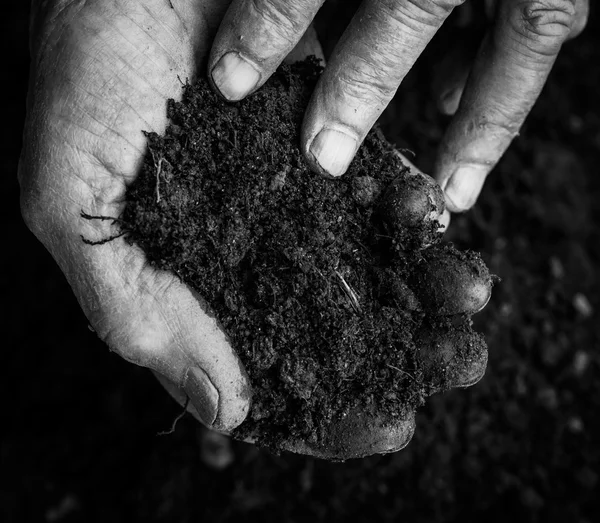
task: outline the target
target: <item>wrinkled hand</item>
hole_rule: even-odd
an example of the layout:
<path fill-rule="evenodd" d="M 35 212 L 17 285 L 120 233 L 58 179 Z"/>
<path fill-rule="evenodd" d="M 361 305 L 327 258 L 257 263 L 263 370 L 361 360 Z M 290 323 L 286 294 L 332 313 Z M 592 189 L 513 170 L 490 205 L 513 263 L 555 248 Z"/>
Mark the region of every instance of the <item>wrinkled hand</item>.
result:
<path fill-rule="evenodd" d="M 207 426 L 226 433 L 240 424 L 247 415 L 251 394 L 249 381 L 232 347 L 201 298 L 183 284 L 172 274 L 155 270 L 147 262 L 141 250 L 119 238 L 101 245 L 89 245 L 82 240 L 101 241 L 111 237 L 115 230 L 111 220 L 90 217 L 118 217 L 123 212 L 126 186 L 138 173 L 147 144 L 142 130 L 162 133 L 166 126 L 166 100 L 181 96 L 181 79 L 195 77 L 204 65 L 209 43 L 228 6 L 219 1 L 178 0 L 172 9 L 167 0 L 119 0 L 114 2 L 61 0 L 39 1 L 34 12 L 32 43 L 32 67 L 25 134 L 19 174 L 22 211 L 26 223 L 56 259 L 93 328 L 109 347 L 130 362 L 152 369 L 176 398 L 191 398 L 190 411 Z M 414 428 L 414 418 L 398 425 L 379 418 L 376 413 L 358 412 L 349 416 L 331 431 L 330 448 L 312 449 L 300 441 L 288 441 L 289 450 L 327 457 L 343 458 L 395 450 L 407 444 Z M 470 385 L 483 374 L 486 362 L 475 362 L 470 369 L 458 369 L 454 386 Z M 439 346 L 439 341 L 427 345 L 448 364 L 453 354 L 452 341 Z"/>
<path fill-rule="evenodd" d="M 515 137 L 541 90 L 564 41 L 580 33 L 585 26 L 589 8 L 589 0 L 484 0 L 493 23 L 472 64 L 461 65 L 441 92 L 445 99 L 441 104 L 446 113 L 456 113 L 444 137 L 433 174 L 444 190 L 448 209 L 453 212 L 465 211 L 475 203 L 486 177 Z M 339 177 L 345 172 L 359 145 L 395 93 L 399 85 L 424 49 L 454 8 L 463 4 L 466 0 L 364 0 L 330 58 L 327 69 L 320 80 L 305 116 L 301 144 L 307 159 L 318 172 Z M 324 0 L 234 0 L 221 24 L 210 55 L 209 67 L 214 85 L 228 100 L 240 100 L 263 84 L 305 32 Z"/>

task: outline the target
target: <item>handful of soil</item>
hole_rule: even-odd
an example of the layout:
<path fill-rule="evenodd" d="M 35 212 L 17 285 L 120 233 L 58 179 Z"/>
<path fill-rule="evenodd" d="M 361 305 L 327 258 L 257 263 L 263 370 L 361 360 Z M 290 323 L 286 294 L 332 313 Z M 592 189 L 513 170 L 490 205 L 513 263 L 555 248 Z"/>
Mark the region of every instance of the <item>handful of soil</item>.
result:
<path fill-rule="evenodd" d="M 168 116 L 171 122 L 164 136 L 148 133 L 148 152 L 141 173 L 127 191 L 127 205 L 122 218 L 129 240 L 141 246 L 153 266 L 172 271 L 206 298 L 246 367 L 254 391 L 249 416 L 234 433 L 235 438 L 253 437 L 257 443 L 278 450 L 291 448 L 290 442 L 301 442 L 311 452 L 340 460 L 377 451 L 363 446 L 360 433 L 404 425 L 410 428 L 398 446 L 406 444 L 412 434 L 414 411 L 428 395 L 453 386 L 468 386 L 482 377 L 488 356 L 483 338 L 472 331 L 470 317 L 487 303 L 491 292 L 491 276 L 477 253 L 460 253 L 450 245 L 434 245 L 440 241 L 436 219 L 443 210 L 442 190 L 429 178 L 411 172 L 377 131 L 370 132 L 348 171 L 340 180 L 330 180 L 311 172 L 299 149 L 300 128 L 305 108 L 321 70 L 315 60 L 282 67 L 260 91 L 240 103 L 229 104 L 214 94 L 204 79 L 185 86 L 182 102 L 168 101 Z"/>

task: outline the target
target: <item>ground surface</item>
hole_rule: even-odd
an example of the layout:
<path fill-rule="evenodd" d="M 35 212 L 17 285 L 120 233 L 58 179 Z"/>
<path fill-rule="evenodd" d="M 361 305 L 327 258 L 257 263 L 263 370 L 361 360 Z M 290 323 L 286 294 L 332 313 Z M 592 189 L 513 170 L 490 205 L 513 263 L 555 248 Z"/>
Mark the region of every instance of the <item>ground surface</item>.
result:
<path fill-rule="evenodd" d="M 487 376 L 475 387 L 434 397 L 419 414 L 416 436 L 406 451 L 337 465 L 296 456 L 275 457 L 244 444 L 233 444 L 234 462 L 222 471 L 213 471 L 200 458 L 201 431 L 189 417 L 182 420 L 173 436 L 157 437 L 156 432 L 167 428 L 178 409 L 149 374 L 112 356 L 90 331 L 66 283 L 49 256 L 23 226 L 18 213 L 16 174 L 26 81 L 26 7 L 6 7 L 2 23 L 9 94 L 5 100 L 1 155 L 4 235 L 0 289 L 2 293 L 5 361 L 2 367 L 2 411 L 0 521 L 341 521 L 353 516 L 353 520 L 431 522 L 490 520 L 597 522 L 600 506 L 596 491 L 600 484 L 600 424 L 600 330 L 598 326 L 600 246 L 600 179 L 597 174 L 600 163 L 600 52 L 597 15 L 584 37 L 566 47 L 541 98 L 521 134 L 486 187 L 478 209 L 454 221 L 452 237 L 461 246 L 481 250 L 491 269 L 503 278 L 485 312 L 477 316 L 478 327 L 487 335 L 490 357 Z M 419 164 L 426 169 L 444 124 L 429 101 L 427 89 L 414 89 L 415 75 L 385 123 L 388 137 L 414 149 Z"/>

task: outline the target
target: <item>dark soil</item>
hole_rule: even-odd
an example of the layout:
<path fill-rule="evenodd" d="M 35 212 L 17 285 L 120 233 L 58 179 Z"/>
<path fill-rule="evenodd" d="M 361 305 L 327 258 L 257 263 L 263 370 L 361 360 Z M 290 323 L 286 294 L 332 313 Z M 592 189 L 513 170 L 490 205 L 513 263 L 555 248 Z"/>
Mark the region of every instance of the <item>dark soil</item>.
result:
<path fill-rule="evenodd" d="M 203 78 L 185 88 L 181 102 L 168 102 L 169 127 L 163 137 L 148 134 L 149 151 L 141 173 L 127 191 L 127 204 L 121 224 L 129 240 L 141 246 L 154 266 L 172 271 L 201 294 L 212 307 L 244 364 L 254 390 L 249 418 L 233 433 L 238 438 L 258 436 L 257 443 L 278 450 L 288 440 L 300 440 L 320 449 L 331 445 L 331 425 L 353 412 L 376 412 L 390 423 L 410 417 L 426 396 L 457 383 L 471 363 L 487 360 L 485 341 L 471 330 L 470 314 L 482 307 L 481 296 L 473 296 L 472 286 L 484 288 L 483 302 L 489 298 L 490 274 L 476 253 L 458 253 L 452 246 L 422 248 L 440 241 L 439 224 L 426 216 L 443 209 L 443 194 L 433 181 L 410 173 L 380 132 L 371 131 L 345 176 L 333 181 L 311 172 L 299 149 L 300 126 L 310 95 L 321 70 L 315 59 L 282 67 L 259 92 L 234 106 L 219 99 Z M 437 354 L 443 337 L 447 354 Z"/>
<path fill-rule="evenodd" d="M 27 1 L 5 4 L 0 34 L 5 48 L 5 121 L 0 132 L 3 242 L 0 283 L 3 301 L 2 432 L 0 439 L 0 520 L 4 522 L 241 522 L 329 522 L 354 521 L 430 523 L 497 522 L 591 523 L 599 520 L 600 450 L 600 330 L 599 326 L 600 294 L 600 97 L 600 17 L 593 1 L 590 25 L 581 37 L 565 45 L 541 97 L 520 134 L 490 178 L 474 211 L 455 219 L 449 233 L 457 245 L 481 251 L 492 271 L 503 278 L 487 308 L 474 319 L 490 345 L 487 375 L 474 387 L 432 396 L 417 415 L 417 431 L 411 444 L 402 452 L 339 464 L 288 454 L 278 457 L 247 444 L 233 441 L 230 466 L 215 471 L 201 453 L 206 437 L 193 418 L 183 418 L 171 436 L 157 437 L 157 432 L 167 430 L 180 409 L 150 374 L 110 353 L 92 332 L 52 258 L 24 227 L 19 211 L 16 175 L 27 81 Z M 438 115 L 428 87 L 434 60 L 428 58 L 414 69 L 381 122 L 387 137 L 397 144 L 415 150 L 417 164 L 428 172 L 447 119 Z M 345 22 L 330 0 L 324 6 Z M 440 40 L 443 50 L 454 46 L 454 40 Z"/>

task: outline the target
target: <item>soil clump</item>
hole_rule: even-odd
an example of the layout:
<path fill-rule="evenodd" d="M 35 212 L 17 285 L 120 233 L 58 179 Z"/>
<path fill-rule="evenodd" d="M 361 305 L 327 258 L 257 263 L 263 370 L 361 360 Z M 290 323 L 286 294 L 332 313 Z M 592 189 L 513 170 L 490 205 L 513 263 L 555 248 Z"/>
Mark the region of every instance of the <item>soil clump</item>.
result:
<path fill-rule="evenodd" d="M 377 129 L 368 135 L 344 177 L 333 181 L 311 172 L 299 149 L 299 137 L 303 114 L 321 69 L 313 59 L 290 66 L 282 66 L 263 88 L 241 103 L 229 104 L 215 95 L 204 78 L 185 86 L 182 101 L 168 101 L 168 116 L 171 122 L 163 136 L 148 132 L 148 150 L 142 170 L 127 192 L 127 204 L 121 223 L 129 241 L 140 245 L 155 268 L 172 271 L 204 297 L 229 336 L 248 373 L 254 391 L 249 417 L 235 432 L 234 437 L 256 436 L 257 443 L 278 451 L 286 440 L 297 438 L 317 447 L 325 441 L 331 425 L 355 409 L 374 411 L 388 419 L 406 420 L 431 393 L 479 380 L 488 357 L 484 339 L 472 330 L 470 317 L 489 300 L 492 278 L 477 253 L 457 251 L 451 244 L 441 245 L 435 216 L 444 204 L 439 187 L 424 177 L 411 173 Z"/>

